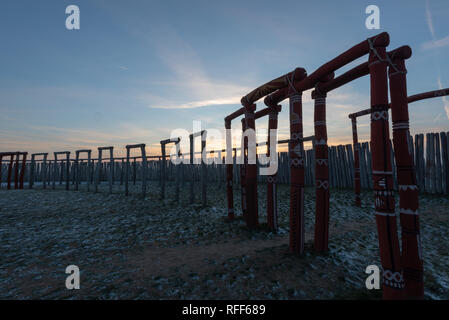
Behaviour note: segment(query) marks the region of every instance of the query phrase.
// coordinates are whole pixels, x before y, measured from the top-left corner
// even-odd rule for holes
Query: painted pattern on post
[[[371,90],[371,142],[373,187],[375,199],[375,211],[377,227],[381,262],[383,270],[383,297],[386,299],[398,299],[402,298],[402,290],[404,285],[400,257],[400,253],[397,229],[396,216],[394,212],[394,206],[393,181],[389,133],[388,110],[388,92],[387,73],[386,52],[385,47],[378,47],[372,46],[369,57],[369,63]]]

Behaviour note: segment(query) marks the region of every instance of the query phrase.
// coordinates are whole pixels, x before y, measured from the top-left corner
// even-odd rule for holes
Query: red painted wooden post
[[[392,166],[390,154],[389,137],[388,106],[388,90],[387,73],[386,52],[385,47],[373,46],[370,51],[369,62],[371,93],[371,146],[373,178],[373,187],[375,195],[375,211],[379,242],[380,254],[383,271],[383,297],[386,299],[398,299],[402,298],[403,288],[403,278],[400,257],[400,253],[397,229],[396,216],[394,212],[395,204],[394,200]]]
[[[277,231],[278,227],[277,196],[277,171],[276,173],[267,177],[267,222],[268,228],[274,231]],[[269,160],[271,156],[271,151],[274,146],[272,145],[271,140],[271,130],[277,130],[278,122],[278,111],[273,108],[269,114],[268,132],[267,149],[267,156]],[[282,106],[278,106],[279,110]]]
[[[356,117],[352,117],[354,118],[351,118],[352,124],[353,141],[354,157],[354,177],[355,199],[355,206],[361,207],[361,200],[360,195],[361,191],[360,174],[360,146],[358,140],[357,125],[357,121]]]
[[[247,217],[246,219],[248,228],[254,228],[258,227],[258,207],[257,184],[257,164],[250,161],[248,161],[247,165],[245,165],[246,170],[245,171],[245,188]],[[245,130],[255,130],[255,124],[254,111],[256,107],[255,106],[245,109]],[[254,154],[256,154],[256,150],[253,150]],[[254,140],[254,149],[256,149],[255,144]]]
[[[303,145],[302,100],[302,92],[294,92],[289,95],[290,113],[290,136],[291,142],[289,143],[290,165],[290,182],[291,180],[290,191],[291,195],[290,200],[290,251],[295,254],[302,255],[304,250],[304,164]]]
[[[329,224],[329,166],[327,138],[326,115],[326,93],[322,93],[316,89],[311,97],[315,100],[314,117],[315,142],[314,146],[315,154],[315,176],[316,198],[316,211],[315,226],[314,245],[315,251],[323,252],[328,250]]]
[[[392,120],[393,124],[393,136],[400,201],[399,200],[400,213],[402,248],[402,262],[405,290],[405,298],[410,299],[421,299],[424,297],[423,274],[423,265],[420,236],[420,228],[418,211],[419,205],[419,192],[416,179],[413,156],[410,152],[409,143],[409,116],[407,98],[406,75],[405,63],[403,59],[393,59],[393,65],[389,69]]]
[[[244,136],[246,129],[246,123],[244,117],[241,121],[242,127],[242,137],[241,146],[240,151],[241,149],[241,155],[240,174],[241,196],[241,206],[242,214],[248,225],[247,214],[247,209],[246,186],[246,168],[248,161],[247,155],[248,149],[248,139]]]
[[[227,158],[226,167],[226,189],[227,195],[228,215],[229,220],[233,220],[235,216],[234,211],[233,187],[233,163],[228,163],[232,161],[232,148],[231,149],[231,158],[230,160],[227,152],[227,154],[226,160]],[[230,121],[225,121],[226,135],[227,139],[231,139],[230,143],[232,147],[232,138],[230,137],[231,123]]]

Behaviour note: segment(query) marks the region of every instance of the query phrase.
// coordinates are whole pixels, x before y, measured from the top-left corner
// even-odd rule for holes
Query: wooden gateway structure
[[[418,191],[416,185],[413,159],[407,151],[409,132],[405,60],[411,56],[411,48],[405,46],[388,53],[386,48],[389,44],[389,35],[384,32],[360,43],[346,51],[308,75],[305,69],[299,68],[261,86],[242,98],[242,108],[225,118],[225,127],[230,129],[230,120],[244,114],[246,129],[255,129],[255,120],[256,101],[265,96],[265,100],[269,106],[277,106],[283,99],[289,98],[290,136],[289,152],[291,161],[290,226],[290,251],[301,256],[304,249],[304,163],[302,151],[303,128],[302,115],[302,92],[313,88],[312,97],[315,102],[316,203],[315,246],[316,251],[326,251],[328,247],[329,207],[329,178],[326,118],[326,99],[329,92],[363,76],[369,75],[371,87],[371,140],[375,212],[383,274],[383,296],[388,299],[409,298],[423,298],[423,275],[418,212]],[[394,205],[393,178],[389,132],[388,109],[388,94],[390,90],[393,125],[393,139],[397,155],[398,181],[402,187],[400,193],[400,207],[402,238],[402,253],[400,250]],[[255,163],[247,163],[246,168],[245,183],[248,220],[254,221],[257,216],[257,169]],[[335,78],[334,72],[351,62],[368,54],[368,61]],[[227,142],[227,156],[231,153]],[[388,76],[390,80],[390,89],[388,85]]]

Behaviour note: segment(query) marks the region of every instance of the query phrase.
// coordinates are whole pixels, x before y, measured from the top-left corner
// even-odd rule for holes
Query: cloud
[[[421,48],[425,50],[429,50],[441,48],[448,46],[449,46],[449,36],[445,36],[447,37],[441,39],[429,41],[422,44],[421,47]]]
[[[435,39],[435,29],[434,29],[432,17],[429,4],[429,1],[427,0],[426,3],[426,19],[430,33],[431,33],[433,39]]]
[[[150,106],[150,108],[167,109],[190,109],[216,105],[223,105],[240,104],[240,102],[241,96],[237,96],[233,97],[228,97],[209,100],[197,101],[182,104],[172,105],[158,105]]]
[[[156,90],[153,88],[148,91],[151,93],[145,93],[141,96],[149,108],[172,109],[189,109],[213,105],[221,105],[239,103],[242,96],[251,91],[250,87],[228,82],[220,79],[220,75],[211,76],[206,72],[201,59],[199,55],[193,47],[188,43],[170,26],[161,26],[149,32],[154,36],[149,39],[147,39],[154,50],[157,56],[169,71],[168,80],[156,79],[158,80],[149,84],[163,85],[168,92],[162,96],[155,94]],[[175,97],[180,97],[184,100],[181,101]]]
[[[447,36],[441,39],[436,39],[435,29],[429,4],[428,0],[426,2],[426,20],[430,34],[431,34],[432,40],[421,44],[421,48],[424,50],[431,50],[440,48],[445,47],[449,45],[449,36]]]

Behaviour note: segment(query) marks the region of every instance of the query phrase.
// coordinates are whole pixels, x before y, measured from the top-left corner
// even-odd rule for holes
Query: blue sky
[[[120,154],[125,144],[146,143],[150,154],[159,154],[159,140],[168,138],[173,129],[182,128],[192,131],[192,120],[201,120],[204,128],[223,128],[223,118],[237,108],[241,97],[259,85],[299,66],[311,73],[319,66],[356,43],[382,31],[389,31],[391,39],[390,49],[406,44],[413,48],[413,57],[407,62],[409,95],[449,86],[449,2],[444,0],[374,1],[210,1],[155,1],[93,0],[73,1],[53,0],[42,1],[4,0],[0,5],[1,67],[0,81],[0,151],[22,150],[32,152],[71,150],[114,144]],[[369,83],[367,77],[328,94],[328,134],[330,143],[350,143],[352,138],[348,114],[369,107]],[[412,133],[449,130],[449,99],[436,98],[410,105]],[[78,5],[81,12],[81,30],[68,31],[65,27],[65,8],[72,3]],[[365,8],[372,3],[380,7],[381,30],[365,29]],[[313,134],[313,105],[309,92],[304,92],[304,135]],[[288,115],[285,107],[280,118],[280,139],[288,136]],[[360,119],[360,139],[369,139],[369,119]],[[337,72],[337,74],[364,61],[366,57]],[[257,127],[265,128],[267,119],[257,121]]]

